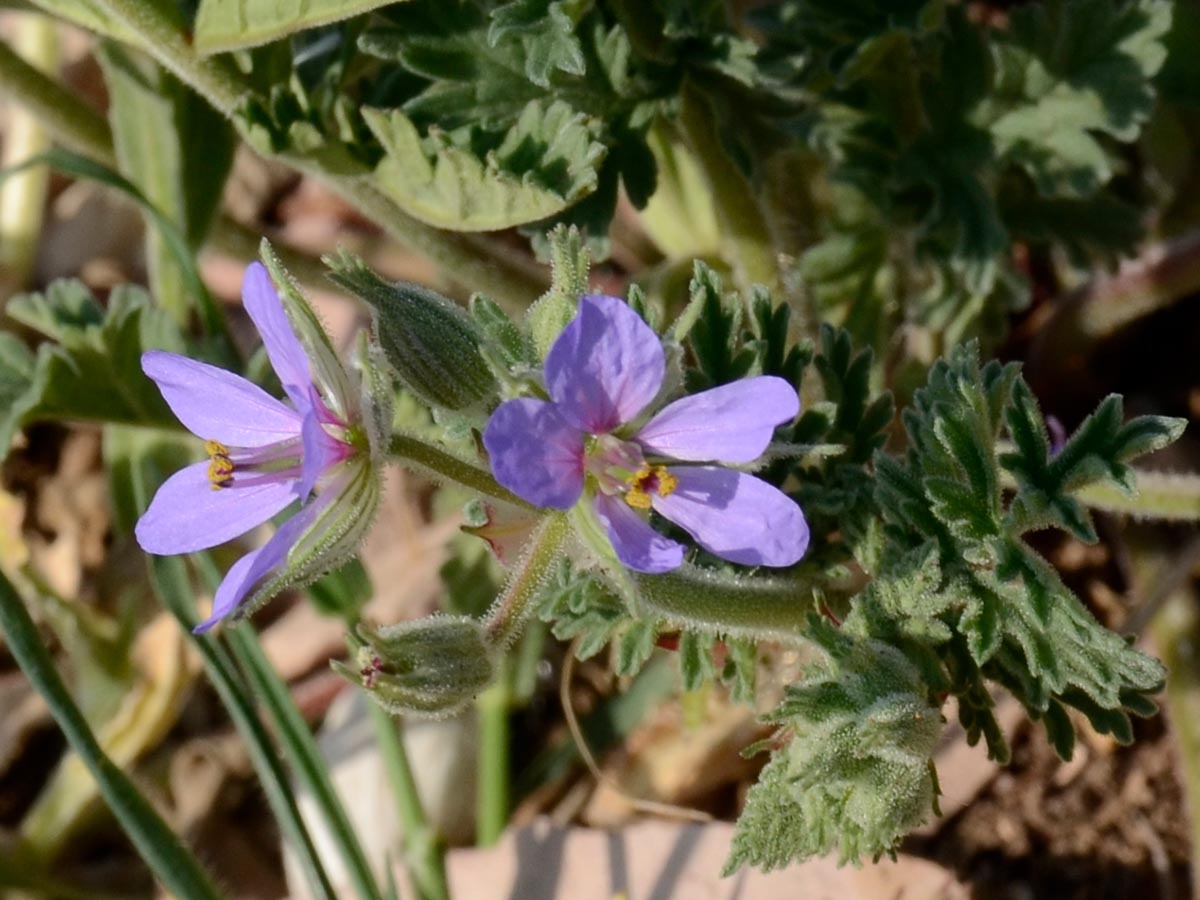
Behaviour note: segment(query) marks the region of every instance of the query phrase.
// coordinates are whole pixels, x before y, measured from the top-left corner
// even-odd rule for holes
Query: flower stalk
[[[416,896],[421,900],[450,900],[445,864],[445,843],[428,822],[421,802],[411,764],[402,738],[400,721],[391,717],[379,704],[369,703],[368,707],[378,746],[382,755],[388,781],[395,798],[404,836],[406,860]]]
[[[561,514],[551,513],[546,515],[531,539],[523,560],[515,567],[503,592],[489,611],[486,621],[486,632],[494,647],[501,648],[509,646],[519,634],[531,610],[532,603],[541,590],[549,573],[564,548],[570,532],[568,518]]]
[[[525,509],[534,509],[532,506],[499,484],[486,469],[461,458],[446,450],[407,433],[392,433],[387,453],[393,461],[400,462],[409,468],[436,481],[452,482],[489,497]]]

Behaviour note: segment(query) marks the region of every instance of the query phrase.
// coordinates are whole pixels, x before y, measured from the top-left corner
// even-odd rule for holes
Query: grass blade
[[[201,865],[121,770],[105,755],[79,709],[70,696],[26,609],[8,580],[0,574],[0,624],[13,657],[47,704],[54,718],[70,745],[95,777],[103,796],[116,818],[156,877],[170,893],[185,900],[220,900],[221,895]]]

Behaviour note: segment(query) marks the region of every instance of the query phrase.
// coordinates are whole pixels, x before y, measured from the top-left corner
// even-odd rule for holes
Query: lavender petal
[[[263,546],[244,555],[229,570],[219,586],[214,597],[212,615],[193,629],[194,633],[201,634],[207,632],[219,621],[235,611],[258,584],[287,561],[289,552],[300,537],[313,523],[324,505],[315,501],[282,524]]]
[[[646,450],[679,460],[745,463],[757,459],[766,449],[777,426],[794,418],[800,409],[797,391],[786,380],[772,376],[760,376],[734,382],[676,400],[657,413],[637,435],[636,440]]]
[[[301,475],[297,492],[303,503],[308,498],[321,476],[330,468],[346,456],[346,446],[331,436],[323,427],[321,418],[314,407],[305,415],[301,430],[303,449]]]
[[[667,496],[651,496],[654,509],[666,518],[685,529],[705,550],[732,562],[752,566],[787,567],[802,558],[809,544],[809,529],[799,506],[783,492],[756,477],[730,469],[704,466],[678,466],[669,470],[677,479],[675,490]]]
[[[242,286],[243,305],[261,335],[268,357],[288,396],[299,411],[303,414],[310,406],[309,393],[312,383],[308,358],[287,316],[281,301],[272,284],[267,270],[261,263],[253,262],[246,269]]]
[[[208,461],[203,461],[183,468],[170,477],[159,489],[145,512],[135,525],[135,535],[140,546],[147,552],[160,555],[187,553],[209,548],[233,539],[266,521],[297,499],[294,478],[269,479],[253,475],[245,484],[239,483],[237,474],[227,486],[214,489],[208,479]]]
[[[685,549],[682,545],[658,533],[631,507],[619,496],[598,494],[593,501],[594,511],[605,528],[616,555],[622,564],[635,571],[651,574],[659,574],[681,566]]]
[[[568,324],[549,351],[544,368],[547,387],[563,418],[581,430],[595,434],[605,433],[636,417],[656,395],[664,378],[665,358],[660,341],[647,324],[626,304],[618,298],[601,295],[591,295],[581,298],[578,315]]]
[[[498,482],[526,501],[540,507],[567,509],[575,504],[583,490],[584,476],[584,436],[561,418],[555,405],[531,397],[506,401],[494,411],[484,432],[483,441],[489,455],[493,472]]]
[[[299,437],[301,424],[301,415],[247,380],[231,372],[174,353],[154,350],[142,354],[142,369],[158,386],[162,395],[180,422],[194,434],[204,439],[214,439],[232,447],[254,448]]]

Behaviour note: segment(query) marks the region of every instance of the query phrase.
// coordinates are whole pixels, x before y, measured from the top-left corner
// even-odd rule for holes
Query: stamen
[[[221,442],[211,439],[205,441],[204,448],[210,459],[207,473],[211,488],[217,491],[232,482],[235,467],[230,455],[229,448]]]
[[[669,472],[666,467],[661,465],[652,467],[643,465],[630,480],[630,486],[623,497],[632,508],[646,510],[652,507],[651,491],[661,497],[669,496],[677,488],[678,479]]]

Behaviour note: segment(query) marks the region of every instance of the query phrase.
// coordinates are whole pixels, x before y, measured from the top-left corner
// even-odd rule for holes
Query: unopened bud
[[[430,618],[381,627],[359,625],[354,636],[359,646],[351,663],[334,663],[335,669],[370,692],[377,702],[394,714],[415,713],[439,716],[453,713],[482,692],[494,679],[495,667],[482,624],[468,617],[435,616]]]
[[[481,351],[481,335],[478,326],[462,308],[431,290],[411,283],[385,281],[358,258],[344,251],[323,260],[330,266],[332,280],[364,301],[375,311],[379,339],[388,360],[402,383],[426,404],[457,411],[483,405],[497,394],[496,380]]]
[[[583,237],[577,228],[560,225],[547,235],[552,266],[552,285],[549,291],[536,301],[529,311],[529,325],[534,344],[540,358],[544,359],[557,337],[576,314],[580,297],[588,292],[588,275],[590,264],[590,256]]]

